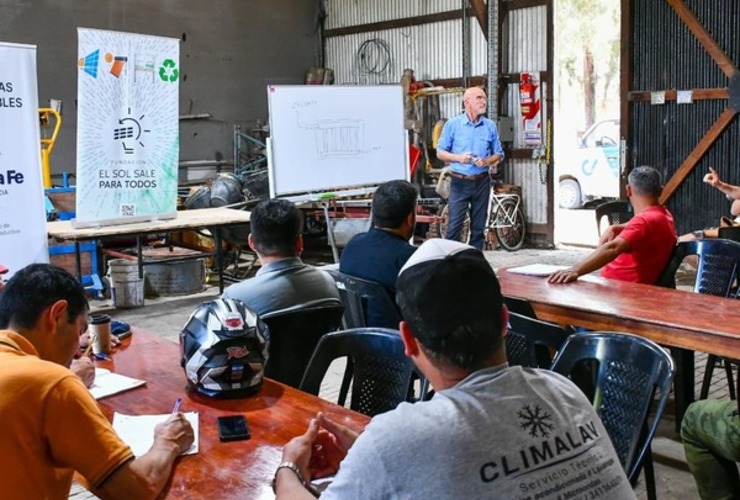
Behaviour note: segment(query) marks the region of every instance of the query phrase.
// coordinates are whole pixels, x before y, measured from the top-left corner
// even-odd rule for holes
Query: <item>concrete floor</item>
[[[199,303],[218,296],[218,287],[211,286],[201,293],[180,297],[166,297],[152,300],[147,298],[145,308],[126,310],[111,309],[108,301],[96,301],[92,304],[94,309],[109,311],[115,318],[128,322],[134,327],[153,332],[176,343],[180,329],[186,322],[190,314]],[[686,465],[680,438],[674,431],[674,418],[669,409],[669,414],[664,415],[659,431],[653,442],[653,452],[655,461],[658,499],[699,499],[695,485]],[[511,253],[503,251],[487,251],[485,255],[494,268],[537,263],[559,264],[568,265],[578,261],[592,250],[574,247],[563,247],[553,250],[525,249]],[[333,366],[322,387],[322,396],[335,401],[340,382],[343,365],[339,363]],[[720,379],[721,371],[717,377],[713,397],[727,397],[726,382]],[[70,497],[78,500],[96,498],[75,485]],[[647,498],[642,479],[635,488],[639,499]],[[697,356],[697,373],[703,373],[704,357]]]

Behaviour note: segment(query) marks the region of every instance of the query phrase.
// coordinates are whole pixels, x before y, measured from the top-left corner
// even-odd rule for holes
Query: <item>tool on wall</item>
[[[61,101],[52,101],[52,105],[60,103],[52,108],[40,108],[39,113],[41,138],[42,175],[44,188],[48,189],[52,187],[51,180],[51,172],[50,157],[54,147],[62,123],[61,112]],[[49,129],[51,129],[50,138],[49,135]]]

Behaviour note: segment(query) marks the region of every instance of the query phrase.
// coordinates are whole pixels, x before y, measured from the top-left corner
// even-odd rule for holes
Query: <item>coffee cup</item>
[[[90,341],[92,344],[92,350],[94,354],[109,354],[111,349],[111,317],[106,314],[94,314],[89,317],[89,329]]]

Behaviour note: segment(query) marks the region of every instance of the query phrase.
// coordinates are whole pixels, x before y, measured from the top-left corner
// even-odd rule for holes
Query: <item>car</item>
[[[558,199],[560,208],[573,209],[581,208],[586,202],[596,199],[619,199],[620,151],[620,128],[618,119],[611,119],[598,122],[587,129],[573,155],[565,166],[560,166]]]

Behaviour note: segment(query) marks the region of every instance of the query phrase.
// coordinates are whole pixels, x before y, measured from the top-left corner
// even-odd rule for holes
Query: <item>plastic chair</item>
[[[631,204],[627,201],[616,200],[604,203],[596,207],[595,212],[598,235],[601,236],[601,221],[604,216],[608,217],[609,225],[620,224],[627,222],[633,217],[634,213]]]
[[[552,353],[558,351],[572,332],[557,325],[539,320],[512,312],[510,312],[509,319],[508,333],[505,339],[506,354],[509,364],[513,366],[517,365],[527,367],[549,369],[552,363]]]
[[[537,317],[533,307],[527,300],[523,299],[506,296],[504,296],[504,303],[509,311],[511,313],[515,313],[522,316],[527,316],[525,317],[536,319]]]
[[[725,297],[730,297],[740,275],[740,243],[725,239],[707,239],[701,240],[682,242],[677,245],[674,255],[659,281],[664,281],[669,277],[675,276],[676,271],[685,258],[690,255],[696,255],[698,259],[697,277],[693,289],[694,293],[702,293]],[[724,366],[731,398],[736,398],[731,361],[711,354],[708,357],[700,393],[700,399],[707,399],[710,388],[715,366],[722,365]]]
[[[404,346],[398,331],[384,328],[358,328],[329,333],[322,337],[309,363],[300,385],[300,389],[318,396],[322,380],[332,361],[345,356],[349,359],[347,370],[351,372],[352,386],[351,409],[367,415],[372,416],[394,409],[399,404],[410,399],[412,376],[414,369],[413,361],[404,354]],[[338,404],[344,405],[346,395],[340,394]]]
[[[269,326],[270,337],[269,358],[265,368],[265,376],[296,388],[299,386],[301,379],[316,346],[323,335],[329,332],[339,330],[345,307],[336,299],[320,299],[263,315],[262,320]]]
[[[398,329],[401,318],[400,313],[394,301],[384,286],[379,283],[355,277],[331,269],[326,271],[334,278],[340,294],[341,300],[345,307],[344,328],[355,328],[372,327]]]
[[[644,462],[648,498],[655,498],[655,483],[650,444],[667,403],[674,372],[674,365],[670,356],[654,342],[632,335],[613,332],[596,332],[571,335],[566,341],[553,363],[552,370],[566,376],[576,375],[584,364],[594,364],[588,380],[594,385],[592,402],[610,437],[622,466],[633,483],[636,479]]]

